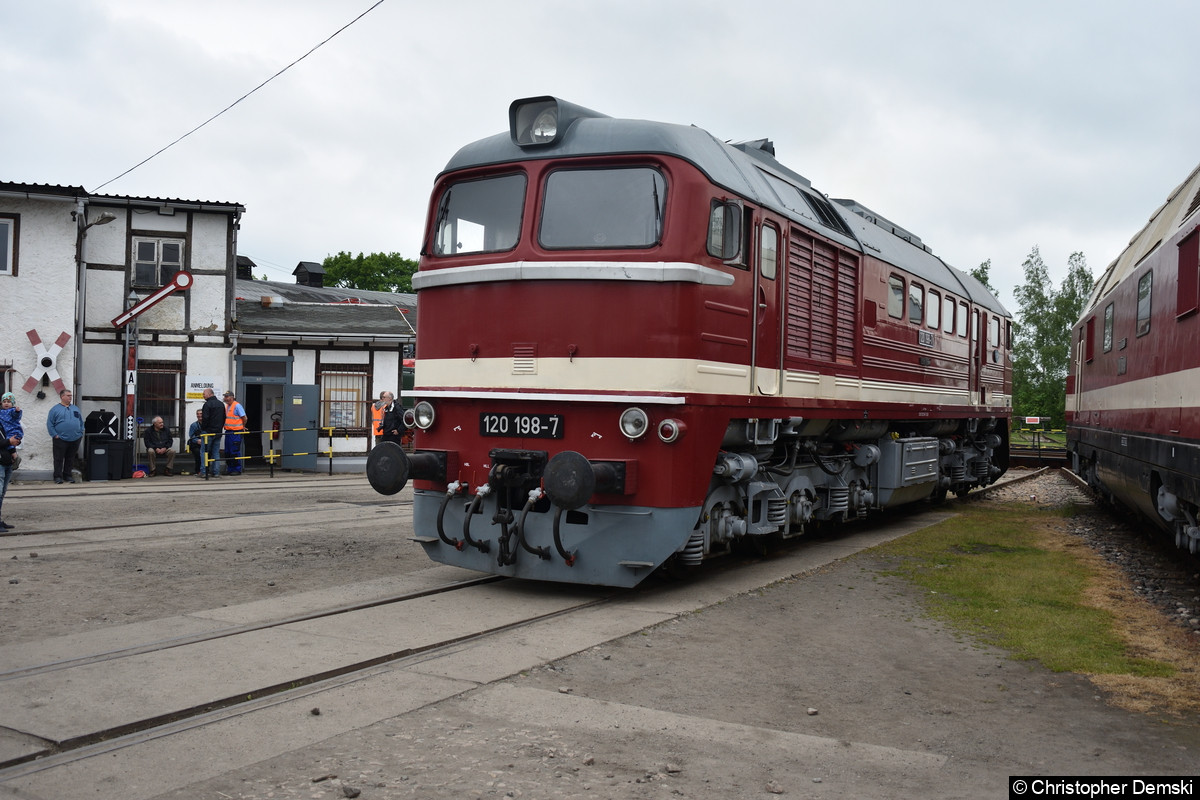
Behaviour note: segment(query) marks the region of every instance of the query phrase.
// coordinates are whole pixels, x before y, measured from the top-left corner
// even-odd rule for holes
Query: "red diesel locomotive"
[[[799,535],[811,524],[846,520],[874,510],[991,484],[1007,467],[1011,385],[1011,322],[1005,309],[979,282],[939,260],[917,237],[853,201],[832,201],[775,159],[771,142],[725,143],[696,127],[608,117],[549,96],[513,102],[508,132],[467,145],[452,158],[434,186],[419,271],[413,281],[419,300],[414,453],[386,444],[371,450],[367,477],[379,492],[392,495],[413,479],[416,538],[434,560],[484,572],[554,581],[631,587],[665,563],[692,566],[742,540]]]
[[[1174,536],[1177,545],[1193,553],[1200,552],[1200,255],[1200,171],[1200,166],[1176,189],[1096,283],[1082,318],[1073,331],[1073,363],[1067,386],[1068,447],[1074,471],[1098,491],[1134,509]]]

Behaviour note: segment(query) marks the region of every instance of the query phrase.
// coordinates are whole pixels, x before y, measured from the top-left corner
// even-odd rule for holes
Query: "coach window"
[[[19,216],[6,214],[0,214],[0,275],[17,275],[17,238],[19,227]]]
[[[967,337],[969,310],[966,302],[959,302],[958,314],[956,320],[956,332],[959,337]]]
[[[1151,319],[1152,270],[1141,277],[1138,283],[1137,306],[1137,321],[1136,334],[1139,338],[1150,331]]]
[[[939,327],[939,318],[941,307],[941,300],[940,293],[932,289],[927,292],[926,303],[926,325],[935,330]]]
[[[956,304],[954,298],[947,295],[943,300],[943,311],[942,328],[943,332],[950,334],[954,333],[954,315]]]
[[[1103,352],[1107,353],[1112,350],[1113,340],[1114,310],[1114,303],[1109,303],[1106,307],[1104,313],[1104,321],[1102,345]]]
[[[763,225],[762,232],[759,236],[758,259],[758,272],[765,278],[775,281],[775,275],[779,270],[779,232],[774,225]]]
[[[646,248],[658,244],[662,236],[666,197],[666,184],[662,174],[648,166],[610,169],[562,169],[551,173],[546,181],[539,238],[541,246],[550,249]]]
[[[1000,325],[999,318],[995,316],[990,316],[988,325],[989,331],[989,346],[995,348],[1000,345]]]
[[[903,319],[904,301],[905,292],[904,285],[904,280],[898,276],[892,275],[889,279],[888,312],[889,316],[898,319]]]
[[[911,283],[909,289],[909,321],[914,324],[920,325],[923,320],[923,308],[924,288],[920,285],[915,283]]]

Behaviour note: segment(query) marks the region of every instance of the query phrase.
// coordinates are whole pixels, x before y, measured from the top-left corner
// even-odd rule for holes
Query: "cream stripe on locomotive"
[[[634,359],[587,358],[586,364],[566,358],[537,358],[531,373],[528,363],[506,358],[480,358],[466,366],[463,359],[417,359],[415,396],[422,397],[424,389],[446,396],[438,387],[470,387],[465,396],[494,396],[494,391],[516,390],[539,393],[526,399],[540,399],[538,395],[553,394],[555,400],[624,400],[629,393],[746,395],[751,370],[745,365],[685,359],[638,358]],[[976,400],[965,387],[936,386],[786,370],[782,397],[801,399],[817,398],[845,402],[925,404],[969,406]],[[989,388],[989,406],[1006,406],[1011,398]],[[759,377],[773,382],[777,371],[758,369]],[[457,388],[452,396],[464,396]],[[602,393],[620,393],[617,398]]]
[[[1200,383],[1200,367],[1129,381],[1101,388],[1084,391],[1081,395],[1069,395],[1067,409],[1075,408],[1074,404],[1077,398],[1079,411],[1139,409],[1159,407],[1174,408],[1200,408],[1200,392],[1196,391]]]

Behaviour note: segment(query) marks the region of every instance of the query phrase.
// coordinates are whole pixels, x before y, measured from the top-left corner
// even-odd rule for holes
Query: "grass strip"
[[[878,547],[872,552],[896,560],[889,572],[926,589],[930,612],[954,626],[1011,652],[1016,659],[1037,661],[1056,672],[1145,677],[1170,677],[1176,672],[1172,664],[1133,655],[1112,613],[1088,603],[1086,590],[1103,567],[1052,545],[1050,532],[1066,511],[1023,507],[1014,510],[977,503],[958,505],[959,516]]]

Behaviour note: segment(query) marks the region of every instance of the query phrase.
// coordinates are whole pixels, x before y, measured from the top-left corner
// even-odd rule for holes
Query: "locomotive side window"
[[[947,295],[943,301],[943,311],[942,330],[946,333],[951,335],[954,331],[954,314],[956,306],[955,299]]]
[[[956,321],[956,332],[958,336],[966,338],[968,330],[968,322],[969,312],[967,302],[959,302],[958,315]]]
[[[777,229],[772,225],[766,224],[761,228],[759,257],[760,263],[760,273],[763,278],[774,280],[777,274],[778,254],[778,241],[779,235]]]
[[[1150,329],[1152,282],[1153,271],[1142,276],[1138,281],[1137,304],[1137,320],[1136,335],[1140,337],[1148,333]]]
[[[998,317],[992,316],[988,320],[989,336],[989,346],[994,348],[1000,346],[1000,323]]]
[[[1114,303],[1109,303],[1105,309],[1104,314],[1103,343],[1103,352],[1111,352],[1113,343],[1114,311]]]
[[[933,289],[929,289],[926,298],[926,325],[935,330],[939,327],[939,318],[941,307],[941,301],[940,294]]]
[[[892,274],[889,278],[888,311],[889,316],[898,319],[902,319],[904,314],[904,302],[905,292],[903,279]]]
[[[911,283],[909,289],[909,321],[914,324],[920,325],[924,317],[923,310],[924,288],[920,285],[915,283]]]
[[[662,234],[666,197],[665,178],[657,170],[645,167],[634,168],[557,170],[547,177],[539,235],[539,244],[549,249],[644,248],[658,244]]]
[[[740,256],[742,214],[740,205],[734,202],[723,202],[715,199],[711,204],[707,248],[709,254],[724,261],[732,261]]]
[[[522,173],[496,177],[458,182],[446,188],[439,202],[434,243],[434,255],[443,256],[458,254],[502,251],[512,249],[518,241],[525,197],[526,178]]]

